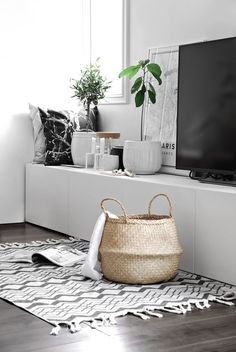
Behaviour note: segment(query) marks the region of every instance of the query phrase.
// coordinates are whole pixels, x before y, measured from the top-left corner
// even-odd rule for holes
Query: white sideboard
[[[180,267],[185,270],[200,274],[223,281],[236,284],[236,188],[224,186],[202,184],[187,177],[161,174],[131,178],[124,176],[113,176],[107,173],[98,173],[93,170],[80,169],[71,167],[60,167],[31,164],[26,164],[26,221],[77,237],[89,240],[96,221],[101,212],[100,203],[103,198],[111,197],[119,199],[123,204],[129,213],[144,213],[152,196],[158,193],[165,193],[169,195],[173,205],[173,213],[184,252]],[[164,199],[160,200],[153,204],[153,212],[163,214],[168,213],[168,206]],[[121,214],[119,207],[111,202],[107,204],[109,210],[117,214]]]

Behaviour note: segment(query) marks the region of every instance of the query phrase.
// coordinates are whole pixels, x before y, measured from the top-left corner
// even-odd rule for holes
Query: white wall
[[[0,40],[1,44],[0,61],[0,152],[0,223],[24,221],[24,163],[32,159],[33,152],[32,129],[27,113],[27,102],[54,107],[64,107],[68,102],[68,89],[63,90],[57,80],[58,72],[65,72],[63,81],[66,88],[68,75],[73,74],[70,68],[78,66],[79,48],[79,37],[73,37],[65,34],[71,24],[71,33],[78,31],[79,15],[75,10],[71,15],[71,7],[77,4],[79,0],[67,0],[68,15],[66,11],[63,0],[0,0]],[[130,13],[129,64],[136,63],[139,59],[147,57],[148,47],[164,46],[188,42],[226,37],[236,35],[235,21],[236,15],[236,0],[130,0]],[[99,106],[102,114],[102,125],[105,130],[121,131],[122,139],[138,139],[140,131],[139,122],[140,110],[136,109],[132,100],[129,104],[121,105]],[[65,24],[65,18],[71,19]]]
[[[139,60],[147,57],[148,53],[148,48],[153,47],[176,45],[184,43],[228,37],[236,36],[236,27],[235,23],[236,15],[236,0],[130,0],[130,47],[129,64],[134,64]],[[135,108],[132,95],[129,105],[100,106],[103,118],[103,127],[108,130],[115,130],[120,131],[122,135],[122,139],[140,139],[140,120],[141,110]]]
[[[80,37],[82,22],[80,17],[82,4],[80,0],[0,0],[0,7],[0,110],[0,223],[15,222],[24,222],[24,163],[33,159],[33,145],[32,126],[28,114],[28,103],[55,108],[65,108],[74,103],[70,97],[73,93],[69,88],[69,79],[78,73],[80,69],[80,60],[82,47]]]

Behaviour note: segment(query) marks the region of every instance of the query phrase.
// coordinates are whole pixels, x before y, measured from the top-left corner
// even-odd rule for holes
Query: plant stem
[[[90,103],[91,102],[87,101],[87,105],[86,110],[87,115],[86,128],[86,129],[88,133],[90,118]]]
[[[143,118],[144,108],[144,104],[142,105],[141,118],[141,141],[143,141]]]
[[[141,132],[140,130],[141,134],[140,132],[141,141],[143,141],[143,120],[144,110],[145,98],[144,101],[142,105],[141,116]],[[145,68],[143,68],[143,84],[145,87],[145,80],[146,72]]]

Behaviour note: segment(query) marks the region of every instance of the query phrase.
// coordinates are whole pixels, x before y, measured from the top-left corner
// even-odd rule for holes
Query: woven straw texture
[[[121,216],[117,219],[112,219],[107,217],[99,250],[101,259],[102,270],[105,277],[110,280],[124,283],[143,284],[154,283],[168,281],[176,275],[182,250],[179,242],[174,219],[171,214],[171,204],[169,198],[164,194],[158,194],[152,198],[149,204],[148,213],[139,215],[127,215],[123,205],[117,200],[110,198],[104,199],[101,204],[103,211],[106,212],[103,203],[108,200],[112,200],[120,204],[125,216]],[[158,196],[163,196],[167,198],[170,206],[170,215],[157,215],[151,214],[151,204]]]

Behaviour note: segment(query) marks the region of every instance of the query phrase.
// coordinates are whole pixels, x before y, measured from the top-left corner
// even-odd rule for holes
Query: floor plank
[[[51,325],[11,304],[0,299],[0,352],[88,352],[92,351],[115,352],[187,352],[236,352],[236,311],[235,306],[230,307],[215,303],[208,309],[200,310],[196,309],[184,315],[177,315],[169,313],[165,313],[162,319],[155,318],[145,321],[137,317],[130,315],[117,319],[118,324],[114,326],[103,328],[99,331],[85,326],[80,333],[71,334],[65,327],[58,336],[50,336]],[[30,224],[16,224],[12,225],[0,225],[0,242],[28,242],[32,240],[42,240],[48,238],[64,238],[64,235]]]

